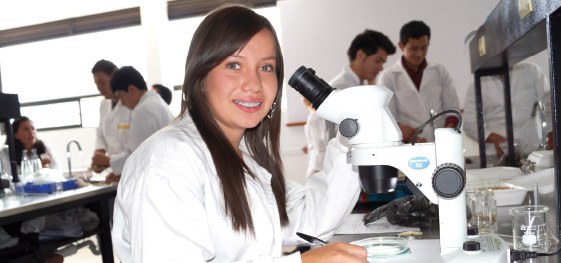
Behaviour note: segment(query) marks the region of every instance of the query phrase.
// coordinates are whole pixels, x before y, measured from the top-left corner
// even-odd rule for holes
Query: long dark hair
[[[276,105],[281,106],[283,75],[284,71],[282,54],[274,28],[266,18],[243,6],[237,5],[228,5],[216,9],[205,18],[194,34],[191,43],[186,62],[186,72],[183,88],[182,108],[180,118],[185,117],[186,112],[190,115],[193,121],[211,153],[222,188],[224,199],[226,216],[230,217],[234,231],[254,233],[254,225],[246,193],[245,172],[254,176],[222,131],[216,122],[204,93],[204,81],[210,71],[228,57],[244,47],[254,35],[264,29],[271,32],[275,40],[276,60],[276,71],[278,89],[275,100]],[[285,182],[282,172],[282,164],[279,144],[281,119],[280,110],[276,110],[271,118],[265,117],[258,126],[246,130],[244,134],[245,142],[251,156],[257,163],[272,174],[271,184],[278,208],[281,225],[285,226],[289,222],[286,210],[286,195]]]
[[[23,144],[19,140],[14,138],[14,145],[17,165],[20,166],[23,156],[22,152],[24,148]],[[13,123],[12,124],[12,130],[14,134],[17,133],[22,123],[26,121],[33,123],[28,117],[22,116],[22,117],[15,119]],[[35,149],[36,149],[37,153],[39,156],[44,153],[46,153],[46,146],[41,140],[37,139],[35,144],[31,147]],[[9,144],[8,143],[7,139],[5,144]]]

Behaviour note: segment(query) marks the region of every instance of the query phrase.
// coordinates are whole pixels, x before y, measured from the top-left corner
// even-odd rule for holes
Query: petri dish
[[[376,237],[359,240],[351,242],[351,244],[358,245],[366,248],[368,253],[368,258],[385,258],[408,254],[410,253],[410,249],[407,245],[407,241],[405,238],[397,237]]]

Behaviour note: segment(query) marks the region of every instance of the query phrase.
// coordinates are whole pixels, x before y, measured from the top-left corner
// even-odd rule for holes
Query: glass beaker
[[[548,228],[546,222],[546,214],[549,209],[547,206],[539,205],[530,205],[528,206],[521,206],[510,208],[509,213],[513,218],[512,224],[513,232],[513,241],[514,249],[520,250],[540,252],[548,252],[551,242],[548,236]]]
[[[494,197],[494,193],[492,189],[482,189],[476,191],[474,196],[472,200],[472,221],[470,225],[478,228],[479,233],[494,233],[494,222],[496,215],[496,201]]]

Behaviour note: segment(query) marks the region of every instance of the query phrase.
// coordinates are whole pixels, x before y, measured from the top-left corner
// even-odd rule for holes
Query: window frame
[[[51,127],[45,128],[40,128],[36,131],[48,131],[64,129],[75,128],[83,128],[82,105],[81,100],[87,98],[99,97],[103,95],[97,94],[91,94],[93,95],[88,95],[72,97],[64,98],[49,100],[41,101],[37,101],[25,103],[20,103],[20,108],[35,106],[42,106],[60,103],[69,102],[78,102],[79,107],[80,125],[71,125]]]

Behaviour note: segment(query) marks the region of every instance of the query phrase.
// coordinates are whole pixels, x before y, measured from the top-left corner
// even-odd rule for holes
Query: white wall
[[[472,78],[470,71],[468,46],[464,44],[465,37],[480,26],[499,1],[495,0],[450,1],[444,0],[401,0],[397,1],[373,0],[284,0],[277,3],[281,13],[281,22],[283,45],[286,67],[286,80],[301,65],[314,68],[319,76],[328,82],[349,62],[346,53],[352,39],[367,28],[379,31],[387,35],[396,46],[399,39],[399,31],[402,25],[412,20],[423,20],[431,29],[431,40],[427,60],[444,64],[452,76],[462,106],[463,105],[466,89]],[[288,98],[289,122],[305,121],[306,110],[302,105],[295,91],[291,90],[286,93]],[[389,57],[386,67],[394,64],[401,55],[399,48],[395,55]]]

